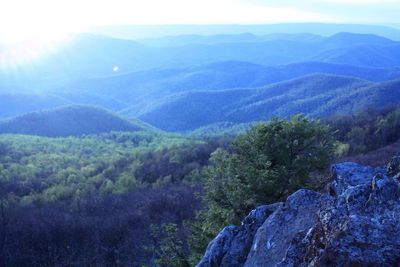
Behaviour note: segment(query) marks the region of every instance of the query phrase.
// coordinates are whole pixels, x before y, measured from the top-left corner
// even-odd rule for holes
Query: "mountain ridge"
[[[214,35],[223,32],[227,34],[235,34],[250,33],[260,35],[279,33],[300,34],[305,32],[320,35],[327,36],[346,31],[354,33],[368,34],[372,33],[386,37],[390,39],[400,40],[400,28],[379,25],[345,24],[323,23],[278,23],[276,24],[238,25],[230,24],[232,25],[143,25],[141,26],[135,25],[97,27],[92,29],[91,32],[116,37],[130,39],[156,38],[167,35],[183,35],[187,34],[210,35]]]
[[[396,80],[380,83],[375,83],[353,78],[321,74],[316,74],[257,88],[231,89],[220,91],[198,91],[182,93],[165,99],[137,117],[142,120],[161,129],[169,131],[188,131],[211,124],[226,121],[237,123],[265,120],[275,116],[287,118],[294,114],[303,113],[313,117],[325,117],[355,112],[364,108],[377,105],[381,107],[400,103],[400,95],[398,91],[400,80]]]

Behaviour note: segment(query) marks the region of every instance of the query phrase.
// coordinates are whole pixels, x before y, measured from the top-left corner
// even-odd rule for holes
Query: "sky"
[[[250,24],[296,22],[325,22],[348,23],[383,24],[400,24],[400,0],[0,0],[0,40],[19,40],[26,39],[39,35],[47,36],[74,31],[80,31],[96,26],[134,24],[144,25],[165,24]]]

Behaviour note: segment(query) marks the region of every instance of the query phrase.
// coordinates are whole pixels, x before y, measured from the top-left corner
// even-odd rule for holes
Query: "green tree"
[[[172,223],[164,224],[159,226],[152,225],[151,230],[152,234],[155,244],[152,250],[155,251],[156,257],[156,262],[157,266],[180,267],[187,267],[191,266],[187,258],[187,247],[182,240],[182,238],[179,234],[179,229],[177,225]]]
[[[257,205],[275,202],[282,199],[300,188],[311,188],[316,186],[315,178],[320,178],[327,169],[335,153],[335,141],[329,127],[317,121],[308,119],[299,115],[293,117],[290,121],[279,119],[273,119],[269,122],[256,125],[247,133],[239,136],[234,143],[231,151],[219,149],[213,153],[210,160],[211,164],[204,172],[205,180],[205,200],[207,209],[198,213],[198,222],[194,224],[192,228],[194,235],[190,241],[194,254],[198,250],[203,251],[209,240],[204,243],[204,236],[214,236],[224,226],[228,224],[238,224],[250,210],[254,209]]]

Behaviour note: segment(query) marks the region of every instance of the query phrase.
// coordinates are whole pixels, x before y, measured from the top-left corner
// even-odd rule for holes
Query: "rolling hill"
[[[79,99],[81,103],[103,105],[108,101],[98,101],[99,98],[109,99],[109,105],[104,107],[117,111],[121,111],[128,116],[136,116],[146,109],[150,108],[163,98],[175,93],[203,90],[222,90],[236,88],[259,87],[315,73],[320,73],[355,77],[372,81],[385,81],[400,78],[400,68],[385,69],[381,68],[371,68],[327,63],[309,62],[269,67],[246,62],[232,61],[224,61],[195,67],[171,69],[159,69],[123,74],[116,76],[83,80],[70,84],[71,91],[69,95],[62,96],[73,102]],[[111,105],[112,101],[118,101],[118,105]],[[82,94],[88,96],[83,99]]]
[[[147,110],[138,118],[166,131],[187,131],[218,122],[227,122],[242,123],[263,120],[276,116],[283,117],[288,117],[295,114],[302,113],[316,117],[323,117],[340,114],[349,114],[369,106],[381,107],[400,103],[400,80],[376,83],[349,77],[315,74],[275,84],[260,88],[236,89],[220,91],[200,91],[183,93],[170,97],[159,103],[150,110]]]
[[[90,106],[73,105],[37,112],[30,113],[9,119],[0,121],[0,133],[4,133],[23,134],[53,137],[76,136],[90,134],[95,134],[113,131],[135,131],[148,129],[145,123],[129,121],[113,113],[101,108]]]
[[[360,66],[369,66],[379,68],[388,68],[398,66],[400,66],[400,44],[395,44],[389,45],[365,45],[353,46],[345,48],[337,48],[322,52],[322,53],[312,58],[313,60],[321,62],[335,63],[340,64],[348,64]]]
[[[118,98],[124,95],[123,99],[135,98],[139,96],[153,93],[166,95],[172,93],[202,89],[205,90],[219,90],[232,88],[261,86],[294,78],[314,73],[322,73],[338,75],[351,76],[372,81],[383,81],[398,78],[400,78],[400,68],[376,68],[318,62],[305,62],[269,67],[253,63],[238,61],[222,61],[209,64],[186,68],[164,69],[156,69],[144,71],[128,73],[115,76],[80,80],[68,86],[74,91],[81,91],[101,93]]]

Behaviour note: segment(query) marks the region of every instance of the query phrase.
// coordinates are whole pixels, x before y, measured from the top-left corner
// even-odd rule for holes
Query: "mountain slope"
[[[122,96],[125,100],[130,97],[135,98],[143,94],[157,93],[158,94],[165,94],[202,89],[205,90],[217,90],[233,88],[262,86],[314,73],[321,73],[350,76],[373,81],[381,81],[400,78],[400,68],[381,68],[361,67],[349,65],[314,62],[304,62],[273,67],[269,67],[248,62],[234,61],[222,61],[194,67],[170,69],[156,69],[145,71],[128,73],[115,76],[81,80],[70,85],[71,90],[93,92],[106,94],[117,98]]]
[[[382,81],[400,78],[400,69],[384,69],[360,67],[327,63],[309,62],[270,67],[245,62],[233,61],[225,61],[195,67],[171,69],[159,69],[123,74],[116,76],[84,80],[73,83],[68,87],[73,89],[71,95],[84,93],[89,96],[93,94],[115,100],[123,103],[118,110],[109,106],[105,107],[118,111],[124,108],[124,114],[137,117],[144,109],[148,109],[161,99],[169,95],[183,92],[203,90],[221,90],[233,88],[258,87],[314,73],[321,73],[356,77],[373,81]],[[95,96],[90,104],[104,105],[101,102],[97,103]],[[65,98],[72,100],[70,96]]]
[[[146,128],[144,124],[137,122],[131,122],[120,117],[104,109],[88,106],[73,105],[75,106],[67,106],[39,112],[30,113],[6,120],[0,121],[0,133],[5,133],[24,134],[54,137],[63,136],[78,136],[86,134],[94,134],[113,131],[135,131],[142,130]]]
[[[367,66],[379,68],[384,68],[391,67],[400,66],[400,44],[394,44],[392,45],[367,45],[353,46],[345,48],[336,48],[331,50],[325,51],[316,56],[312,57],[312,60],[323,62],[335,63],[340,64],[348,64],[362,66]]]
[[[316,74],[259,88],[237,89],[218,91],[200,91],[184,93],[172,96],[161,101],[156,105],[140,114],[140,119],[159,128],[170,131],[187,131],[211,124],[225,121],[239,123],[263,120],[276,116],[285,117],[300,113],[304,113],[316,117],[322,117],[341,114],[349,114],[369,106],[382,107],[400,103],[400,80],[381,83],[374,83],[349,77]]]
[[[142,114],[139,114],[139,118],[144,121],[161,129],[168,131],[180,131],[191,130],[220,121],[222,118],[226,117],[226,107],[229,106],[234,105],[241,99],[249,96],[251,90],[243,89],[233,89],[235,90],[213,91],[197,91],[179,94],[168,97],[156,105],[151,106],[149,110],[144,110]]]

